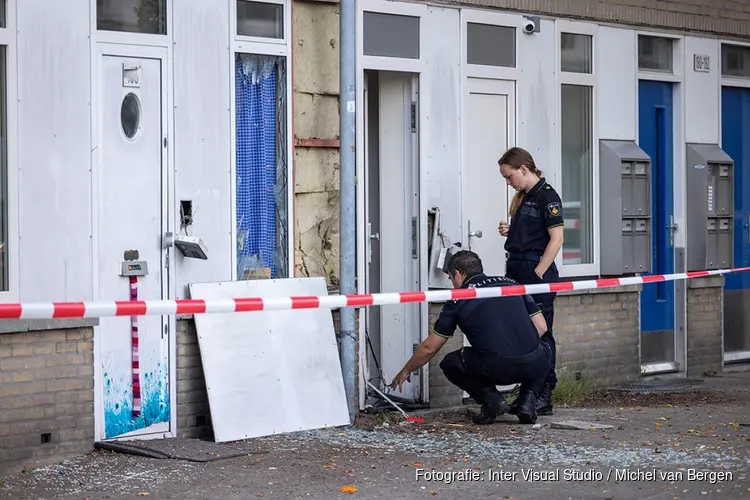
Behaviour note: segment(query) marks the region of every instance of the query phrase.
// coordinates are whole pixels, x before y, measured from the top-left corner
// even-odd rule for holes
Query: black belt
[[[540,342],[534,350],[530,353],[521,357],[515,358],[502,358],[502,364],[515,365],[529,363],[534,361],[543,354],[545,353],[544,348]]]
[[[539,262],[542,257],[542,253],[533,251],[526,252],[514,252],[506,253],[507,259],[509,261],[524,261]]]

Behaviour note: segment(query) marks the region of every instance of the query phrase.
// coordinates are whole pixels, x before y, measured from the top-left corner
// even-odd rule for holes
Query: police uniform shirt
[[[447,302],[444,306],[434,326],[434,333],[445,338],[451,338],[458,326],[474,348],[484,354],[508,358],[516,358],[529,354],[537,347],[539,340],[538,332],[529,318],[542,312],[529,295],[500,297],[482,298]],[[516,281],[506,277],[489,277],[483,274],[479,274],[465,280],[460,288],[478,288],[519,285]]]
[[[541,178],[539,182],[525,195],[524,201],[511,222],[504,249],[509,253],[521,253],[528,252],[543,253],[549,242],[548,228],[563,226],[563,217],[562,202],[557,192],[547,183],[545,178]]]

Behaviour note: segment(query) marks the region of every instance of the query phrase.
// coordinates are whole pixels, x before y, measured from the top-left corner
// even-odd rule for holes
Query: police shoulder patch
[[[547,205],[547,209],[549,213],[553,216],[556,216],[560,214],[560,204],[557,202],[552,202]]]

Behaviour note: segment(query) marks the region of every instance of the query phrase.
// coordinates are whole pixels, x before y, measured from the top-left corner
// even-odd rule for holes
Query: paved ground
[[[586,403],[587,408],[556,410],[555,417],[540,417],[538,426],[519,426],[513,416],[491,426],[472,426],[464,409],[425,414],[426,424],[405,424],[396,415],[363,419],[358,427],[307,432],[232,444],[247,453],[240,457],[205,464],[153,459],[101,452],[2,480],[0,499],[129,499],[145,497],[158,499],[351,498],[396,500],[425,498],[476,499],[492,498],[515,499],[633,499],[750,498],[750,372],[706,379],[701,391],[684,394],[624,395],[620,393],[603,394]],[[552,428],[550,424],[569,418],[616,426],[605,430],[565,430]]]

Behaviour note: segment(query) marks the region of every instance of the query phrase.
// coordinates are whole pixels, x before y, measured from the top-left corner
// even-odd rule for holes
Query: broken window
[[[236,231],[237,279],[270,278],[288,278],[289,265],[288,244],[288,188],[286,59],[282,57],[241,54],[237,54],[235,61],[236,109]]]

